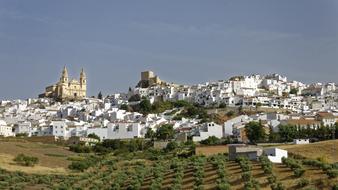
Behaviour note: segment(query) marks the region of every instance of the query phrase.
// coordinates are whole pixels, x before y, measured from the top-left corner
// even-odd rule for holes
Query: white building
[[[9,136],[14,136],[14,133],[12,131],[12,127],[6,125],[8,124],[4,121],[2,120],[0,120],[0,136],[8,137]]]
[[[109,123],[107,127],[108,129],[107,134],[108,134],[107,138],[110,139],[126,139],[139,138],[143,138],[146,132],[144,129],[144,125],[140,124],[141,123],[124,122],[120,122],[118,123]]]
[[[282,159],[283,157],[286,158],[288,157],[288,152],[285,150],[284,150],[277,148],[266,148],[268,149],[264,149],[264,153],[272,163],[282,163]]]
[[[217,124],[213,122],[209,122],[211,123],[205,123],[201,126],[198,129],[197,136],[193,136],[193,140],[194,142],[198,142],[206,139],[212,136],[214,136],[218,138],[222,138],[223,136],[223,126]]]
[[[309,139],[294,139],[293,142],[293,144],[309,144],[310,143]]]
[[[69,138],[71,135],[71,133],[70,133],[66,122],[61,120],[62,121],[52,121],[50,125],[50,127],[52,130],[52,135],[55,136],[66,138]]]
[[[26,135],[31,136],[32,129],[31,122],[22,122],[18,123],[15,127],[15,131],[14,129],[15,134],[28,134]]]

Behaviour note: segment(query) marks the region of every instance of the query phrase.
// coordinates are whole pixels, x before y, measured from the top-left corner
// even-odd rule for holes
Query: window
[[[129,132],[133,131],[133,127],[134,126],[130,125],[127,127],[127,132]]]

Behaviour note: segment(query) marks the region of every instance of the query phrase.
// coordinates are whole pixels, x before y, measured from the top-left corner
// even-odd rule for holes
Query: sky
[[[91,0],[32,0],[28,1],[16,0],[0,0],[0,99],[33,98],[44,92],[45,87],[55,83],[59,80],[62,69],[66,64],[71,78],[79,78],[81,68],[85,69],[88,82],[88,95],[97,95],[100,90],[104,95],[127,91],[129,87],[134,87],[140,79],[140,71],[153,70],[162,80],[183,84],[193,84],[226,79],[234,75],[244,75],[278,73],[286,76],[290,79],[307,83],[318,82],[338,82],[338,1],[334,0],[158,0],[118,0],[114,1],[106,0],[95,1]]]

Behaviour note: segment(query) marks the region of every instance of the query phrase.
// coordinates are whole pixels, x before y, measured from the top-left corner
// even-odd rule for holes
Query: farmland
[[[54,154],[63,154],[69,157],[74,157],[78,156],[85,157],[85,159],[80,159],[80,164],[84,161],[91,164],[89,168],[82,171],[70,170],[67,167],[71,161],[65,157],[57,156],[46,156],[50,159],[58,161],[49,169],[62,167],[68,174],[49,172],[45,173],[37,172],[15,172],[6,168],[1,165],[0,176],[0,189],[109,189],[113,190],[122,189],[207,189],[232,189],[236,190],[247,189],[327,189],[329,190],[338,184],[337,171],[338,171],[337,164],[328,163],[312,159],[295,157],[286,160],[281,164],[272,164],[264,159],[257,161],[240,160],[234,161],[228,161],[226,153],[209,156],[196,156],[182,157],[177,155],[178,149],[169,151],[149,150],[129,152],[114,152],[102,155],[84,154],[79,155],[70,152],[60,147],[35,143],[26,144],[22,142],[11,142],[5,146],[11,146],[24,149],[26,154],[32,154],[38,156],[41,160],[41,164],[27,169],[39,168],[49,163],[43,157],[52,152],[45,153],[49,149],[54,150]],[[8,149],[1,149],[2,153],[12,155]],[[326,146],[329,141],[324,143],[318,143],[318,146]],[[32,148],[26,148],[27,145],[32,146]],[[296,148],[300,146],[295,146],[291,148]]]

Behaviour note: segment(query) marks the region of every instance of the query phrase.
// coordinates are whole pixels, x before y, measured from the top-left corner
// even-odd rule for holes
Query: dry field
[[[222,153],[228,153],[228,146],[226,145],[219,145],[215,146],[200,146],[196,147],[195,151],[196,155],[203,155],[208,156],[217,154]]]
[[[338,140],[328,140],[330,141],[325,141],[314,143],[302,145],[283,145],[278,147],[287,150],[291,153],[300,155],[312,159],[323,158],[329,162],[331,163],[338,162]]]
[[[54,145],[37,143],[27,142],[6,142],[0,141],[0,167],[9,171],[21,171],[29,173],[37,173],[41,174],[52,173],[66,173],[68,165],[72,162],[67,160],[68,156],[76,155],[62,147]],[[16,165],[13,161],[14,158],[21,153],[29,156],[33,156],[39,158],[39,164],[33,167],[27,167]]]

